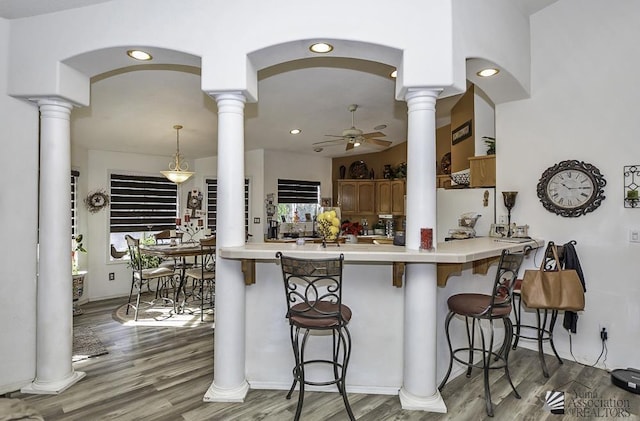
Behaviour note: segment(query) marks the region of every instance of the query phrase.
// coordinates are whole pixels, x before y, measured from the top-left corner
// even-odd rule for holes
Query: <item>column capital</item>
[[[430,89],[426,88],[422,89],[415,88],[411,88],[405,95],[405,100],[410,110],[415,109],[416,107],[424,109],[430,109],[435,110],[435,106],[437,98],[442,90],[443,89]]]
[[[36,102],[43,118],[49,117],[50,118],[60,118],[68,120],[70,119],[70,114],[73,108],[73,104],[67,101],[56,98],[38,98],[33,102]]]

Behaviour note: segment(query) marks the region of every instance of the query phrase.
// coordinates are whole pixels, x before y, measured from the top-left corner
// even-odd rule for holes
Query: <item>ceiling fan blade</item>
[[[341,138],[340,139],[336,139],[323,141],[316,142],[311,145],[326,145],[342,143],[346,140]]]
[[[354,143],[350,142],[348,143],[347,144],[345,150],[348,151],[354,148]]]
[[[387,136],[383,133],[379,132],[370,132],[372,133],[367,133],[360,135],[363,137],[367,139],[377,137],[383,137]]]
[[[364,139],[364,142],[367,143],[374,145],[383,147],[387,147],[391,145],[393,143],[390,141],[386,141],[386,140],[367,138],[369,139]]]
[[[345,136],[341,135],[335,135],[326,134],[323,136],[329,137],[342,138]]]

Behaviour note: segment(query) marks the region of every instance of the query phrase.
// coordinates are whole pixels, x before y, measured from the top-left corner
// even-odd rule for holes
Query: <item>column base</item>
[[[204,395],[203,400],[205,402],[243,402],[248,392],[249,388],[248,382],[244,381],[239,387],[232,389],[221,388],[217,386],[213,382],[212,384]]]
[[[60,394],[86,376],[85,372],[74,371],[71,376],[61,381],[49,382],[40,382],[37,380],[22,388],[20,392],[27,394]]]
[[[407,410],[417,410],[440,413],[447,413],[447,408],[437,388],[435,394],[429,397],[422,397],[413,395],[406,391],[404,387],[400,389],[399,396],[402,409]]]

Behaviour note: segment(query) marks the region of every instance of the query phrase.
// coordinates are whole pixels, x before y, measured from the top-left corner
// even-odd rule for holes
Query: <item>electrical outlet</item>
[[[110,281],[114,281],[115,279],[115,274],[114,272],[110,272],[108,275],[109,282]]]
[[[629,231],[629,242],[636,243],[640,243],[640,230],[634,229],[630,230]]]
[[[609,331],[606,325],[602,324],[599,324],[599,336],[602,341],[604,341],[608,340],[609,336]]]

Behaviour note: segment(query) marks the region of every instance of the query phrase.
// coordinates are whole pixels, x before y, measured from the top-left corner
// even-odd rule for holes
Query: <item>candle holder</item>
[[[508,211],[508,226],[507,237],[512,237],[511,220],[511,209],[515,206],[517,193],[519,193],[515,191],[505,191],[507,192],[502,192],[503,196],[504,204]]]

